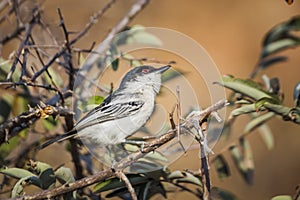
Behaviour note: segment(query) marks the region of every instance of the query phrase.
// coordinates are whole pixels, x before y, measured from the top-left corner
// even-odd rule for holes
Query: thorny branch
[[[83,178],[72,183],[65,185],[52,189],[46,190],[30,195],[25,195],[19,198],[14,198],[19,200],[46,199],[52,198],[81,188],[86,187],[98,182],[103,181],[115,175],[115,171],[121,171],[147,154],[153,151],[170,141],[177,136],[177,131],[172,129],[170,131],[149,143],[143,149],[143,151],[138,151],[131,154],[126,157],[120,161],[114,164],[114,169],[108,169],[97,173],[91,176]],[[194,116],[201,120],[204,116],[209,116],[211,113],[223,108],[227,105],[226,100],[221,100],[200,112],[199,110],[199,115]]]
[[[38,119],[42,118],[46,118],[51,115],[55,118],[58,115],[66,117],[72,115],[73,115],[73,113],[67,109],[62,107],[56,107],[48,105],[41,103],[41,105],[34,108],[30,108],[29,111],[23,113],[7,121],[0,125],[0,144],[1,144],[8,141],[9,137],[15,136],[13,135],[19,132],[19,131],[29,127],[32,124]]]

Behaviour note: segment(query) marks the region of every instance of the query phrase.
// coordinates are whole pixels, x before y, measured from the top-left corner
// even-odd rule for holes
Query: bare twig
[[[126,175],[121,171],[117,171],[116,173],[115,171],[116,178],[117,176],[120,180],[124,181],[125,184],[133,200],[138,200],[138,199],[133,187],[130,182]]]
[[[34,26],[39,19],[39,11],[36,9],[35,8],[32,19],[29,24],[27,24],[26,28],[26,32],[24,38],[21,43],[18,50],[17,51],[15,57],[16,55],[16,57],[11,67],[10,71],[7,76],[7,80],[8,82],[12,81],[12,76],[16,68],[16,66],[24,48],[31,34],[31,32]]]
[[[112,28],[105,38],[101,43],[94,51],[101,55],[105,52],[112,42],[114,37],[125,28],[130,21],[142,10],[144,6],[148,5],[149,0],[137,0],[128,12],[118,23],[114,28]],[[92,66],[97,60],[99,56],[100,55],[94,54],[90,54],[90,55],[86,60],[82,68],[83,71],[89,71]]]
[[[83,30],[76,35],[76,37],[69,42],[69,45],[73,45],[75,43],[81,38],[89,31],[93,24],[95,24],[98,18],[99,18],[114,4],[115,0],[111,0],[106,6],[94,15],[90,21]],[[35,81],[43,72],[49,68],[54,61],[65,53],[67,47],[65,46],[51,58],[49,59],[48,63],[43,66],[44,67],[37,72],[36,72],[32,78],[32,81]]]

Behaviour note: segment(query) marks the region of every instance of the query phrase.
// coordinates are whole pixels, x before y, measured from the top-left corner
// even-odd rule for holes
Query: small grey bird
[[[155,103],[155,97],[159,92],[161,85],[161,74],[171,67],[169,65],[158,68],[155,68],[151,66],[144,66],[136,67],[127,73],[122,80],[118,89],[116,90],[109,96],[98,106],[85,115],[75,126],[74,129],[68,132],[48,141],[41,145],[41,149],[55,142],[62,141],[69,138],[75,137],[79,137],[82,139],[91,141],[96,144],[103,146],[124,142],[126,138],[130,136],[145,124],[153,112]]]

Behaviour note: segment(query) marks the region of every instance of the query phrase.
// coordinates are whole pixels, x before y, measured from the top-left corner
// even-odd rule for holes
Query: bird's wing
[[[87,127],[100,123],[107,121],[114,120],[133,115],[134,114],[139,111],[144,104],[144,101],[138,100],[134,98],[130,99],[110,100],[113,98],[109,97],[104,101],[104,102],[92,110],[79,121],[75,126],[78,132],[86,127]]]

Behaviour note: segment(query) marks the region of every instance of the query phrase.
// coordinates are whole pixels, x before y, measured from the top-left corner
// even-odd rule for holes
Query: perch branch
[[[114,170],[110,169],[105,170],[97,173],[91,176],[83,178],[72,183],[55,188],[54,189],[44,190],[31,195],[25,195],[19,198],[14,199],[22,200],[45,199],[49,199],[81,188],[86,187],[98,182],[103,181],[111,177],[115,174],[114,171],[121,171],[135,162],[146,154],[155,150],[161,146],[165,144],[177,136],[177,130],[170,130],[170,131],[149,143],[143,148],[143,152],[139,151],[133,153],[129,155],[120,161],[114,164]],[[221,109],[227,105],[226,100],[220,100],[220,101],[201,111],[199,113],[196,117],[200,119],[204,116],[208,116],[211,113],[220,109]]]

